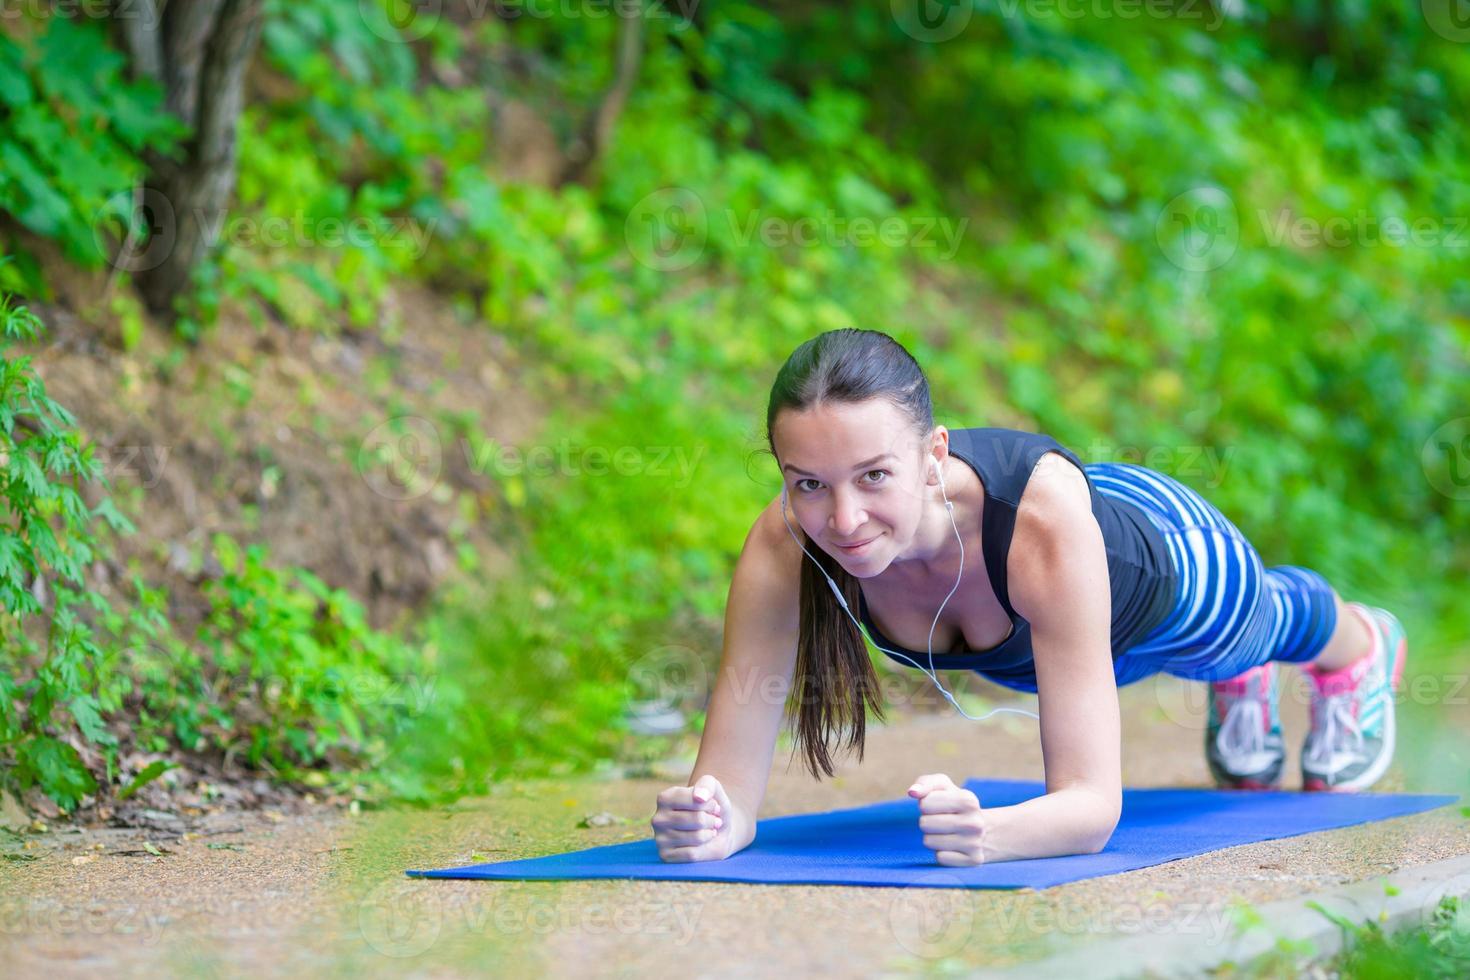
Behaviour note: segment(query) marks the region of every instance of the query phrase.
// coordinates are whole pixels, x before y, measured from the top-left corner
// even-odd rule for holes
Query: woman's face
[[[822,404],[802,412],[784,410],[778,414],[772,433],[791,510],[805,534],[858,579],[880,574],[913,539],[921,517],[927,482],[926,460],[934,458],[922,449],[911,422],[889,400],[877,398],[860,403]]]

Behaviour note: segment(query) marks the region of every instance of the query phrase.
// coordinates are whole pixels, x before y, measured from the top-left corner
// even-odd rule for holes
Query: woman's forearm
[[[1014,805],[985,809],[985,830],[981,845],[984,863],[1098,852],[1108,842],[1118,821],[1118,805],[1087,789],[1072,787],[1063,789]]]

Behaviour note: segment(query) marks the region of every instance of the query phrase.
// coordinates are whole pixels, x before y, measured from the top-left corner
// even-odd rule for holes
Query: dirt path
[[[378,812],[349,817],[327,812],[272,820],[263,814],[234,815],[222,833],[167,844],[167,855],[152,856],[135,830],[42,834],[0,866],[0,975],[14,977],[108,974],[428,976],[527,970],[640,977],[677,970],[703,975],[746,975],[765,969],[863,973],[931,973],[1024,962],[1059,946],[1127,932],[1196,933],[1206,942],[1233,928],[1233,902],[1259,904],[1470,852],[1470,823],[1458,806],[1365,826],[1239,847],[1150,868],[1037,892],[1015,892],[603,881],[537,882],[422,881],[404,878],[402,870],[507,859],[645,837],[656,791],[687,776],[686,764],[662,778],[523,783],[440,811]],[[1042,771],[1034,720],[999,714],[983,725],[954,716],[909,721],[871,731],[865,761],[845,764],[837,780],[815,785],[779,752],[763,817],[897,798],[915,775],[944,770],[957,779],[981,776],[1040,779]],[[1125,782],[1132,786],[1205,785],[1198,694],[1167,677],[1125,688]],[[1470,762],[1470,713],[1461,705],[1406,703],[1399,711],[1407,737],[1383,789],[1465,792]],[[1305,722],[1302,705],[1287,689],[1283,712],[1293,768]],[[620,826],[578,829],[580,817],[603,810],[635,820]]]

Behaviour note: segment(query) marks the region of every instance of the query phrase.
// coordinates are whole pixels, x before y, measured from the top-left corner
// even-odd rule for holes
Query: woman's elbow
[[[1093,832],[1089,837],[1086,853],[1098,853],[1103,850],[1111,839],[1121,819],[1121,797],[1110,798],[1099,796]]]
[[[1093,837],[1086,846],[1083,853],[1092,854],[1100,853],[1104,849],[1111,839],[1115,827],[1108,827],[1106,831]]]

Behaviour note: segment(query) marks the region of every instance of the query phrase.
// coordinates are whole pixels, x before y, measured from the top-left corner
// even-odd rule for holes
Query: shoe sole
[[[1272,791],[1281,789],[1283,785],[1282,775],[1279,771],[1276,779],[1271,781],[1245,776],[1226,775],[1215,763],[1209,761],[1208,746],[1206,750],[1207,766],[1216,789],[1228,790]],[[1265,667],[1273,672],[1269,682],[1275,685],[1274,668],[1269,663]],[[1279,769],[1284,769],[1285,753],[1275,765]]]
[[[1216,789],[1248,791],[1272,791],[1281,789],[1281,782],[1269,783],[1251,780],[1244,780],[1228,784],[1216,782]]]
[[[1385,735],[1382,749],[1374,763],[1367,770],[1350,780],[1342,783],[1328,784],[1320,779],[1304,780],[1304,789],[1312,791],[1343,792],[1353,792],[1368,788],[1382,777],[1392,761],[1396,743],[1396,711],[1392,696],[1398,690],[1406,657],[1407,637],[1401,638],[1394,652],[1394,659],[1389,671],[1390,683],[1390,699],[1385,711]]]

